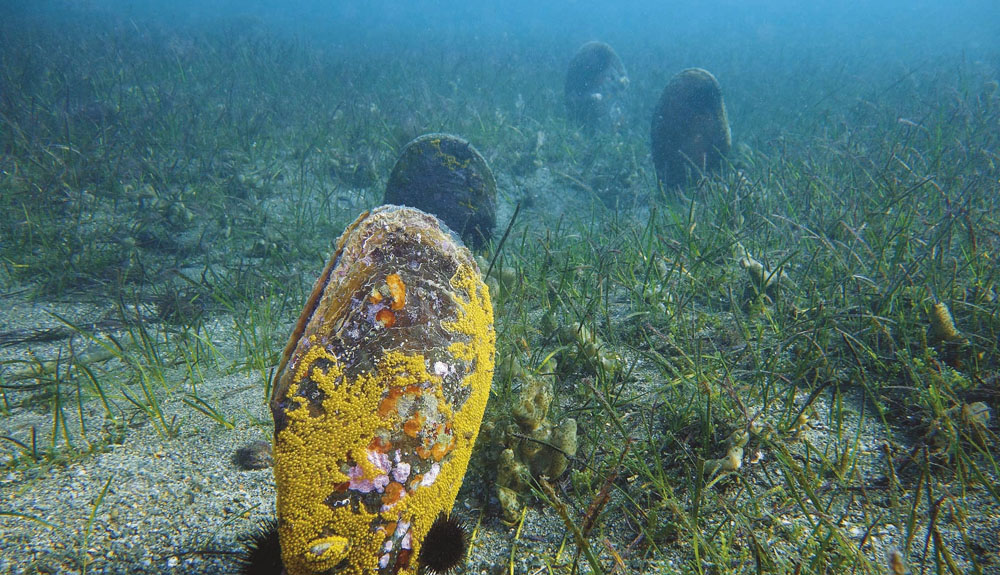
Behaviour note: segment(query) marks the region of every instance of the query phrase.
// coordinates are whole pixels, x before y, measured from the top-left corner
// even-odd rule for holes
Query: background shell
[[[564,89],[566,103],[571,119],[591,128],[609,114],[630,82],[624,66],[616,52],[607,43],[591,40],[580,47],[568,65]]]
[[[384,203],[411,206],[435,215],[459,235],[467,244],[476,249],[482,248],[490,239],[496,223],[496,184],[493,174],[485,160],[468,141],[453,135],[433,132],[414,139],[404,147],[391,172],[384,197]]]
[[[665,87],[659,99],[653,116],[651,129],[652,155],[658,179],[666,187],[682,186],[690,174],[696,177],[701,173],[717,171],[721,166],[723,157],[728,154],[731,147],[731,134],[720,85],[711,72],[698,68],[691,68],[676,74]]]

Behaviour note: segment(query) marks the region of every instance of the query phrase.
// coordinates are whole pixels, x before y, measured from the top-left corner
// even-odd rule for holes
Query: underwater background
[[[457,573],[1000,573],[1000,472],[997,415],[1000,399],[1000,4],[988,1],[508,2],[0,1],[0,573],[252,573],[253,535],[275,517],[273,383],[291,333],[344,228],[389,197],[412,144],[447,141],[475,184],[426,204],[489,217],[468,228],[440,214],[474,254],[492,300],[497,360],[482,425],[452,513],[468,532]],[[686,109],[667,96],[693,67],[708,72],[712,106]],[[589,46],[603,56],[593,84],[576,89],[570,71]],[[455,182],[442,180],[425,189],[452,190]]]

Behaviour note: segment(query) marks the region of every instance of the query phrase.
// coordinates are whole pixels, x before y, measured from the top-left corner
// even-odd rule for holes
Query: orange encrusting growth
[[[405,487],[401,484],[396,482],[392,482],[388,484],[382,497],[382,503],[388,506],[393,505],[399,501],[405,494]]]
[[[403,428],[405,434],[412,438],[416,438],[420,430],[422,429],[425,417],[418,413],[404,423]]]
[[[395,314],[391,310],[383,308],[379,310],[376,314],[375,318],[383,327],[388,328],[392,327],[395,323]]]
[[[386,418],[392,413],[396,412],[398,400],[405,394],[419,395],[422,391],[419,385],[409,385],[404,387],[396,387],[390,388],[380,403],[378,409],[378,413],[380,417]]]
[[[394,310],[399,310],[405,307],[406,299],[406,286],[399,274],[393,273],[386,276],[386,282],[393,300],[390,307]]]
[[[392,446],[391,442],[385,440],[380,437],[376,436],[372,440],[369,444],[368,448],[370,452],[387,453],[391,450]]]

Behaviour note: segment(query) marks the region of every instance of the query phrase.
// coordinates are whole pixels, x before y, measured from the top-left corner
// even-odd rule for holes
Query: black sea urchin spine
[[[239,558],[239,575],[281,575],[283,569],[277,524],[275,519],[267,519],[259,522],[253,531],[240,538],[243,548]]]

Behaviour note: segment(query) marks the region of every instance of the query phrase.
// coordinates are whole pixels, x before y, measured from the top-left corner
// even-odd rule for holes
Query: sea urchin
[[[260,521],[252,532],[245,534],[240,538],[243,548],[238,560],[240,575],[281,575],[283,569],[277,524],[273,518]]]
[[[455,517],[442,512],[435,520],[426,534],[419,552],[418,562],[421,573],[445,574],[460,564],[466,554],[468,546],[465,527],[461,521]]]

